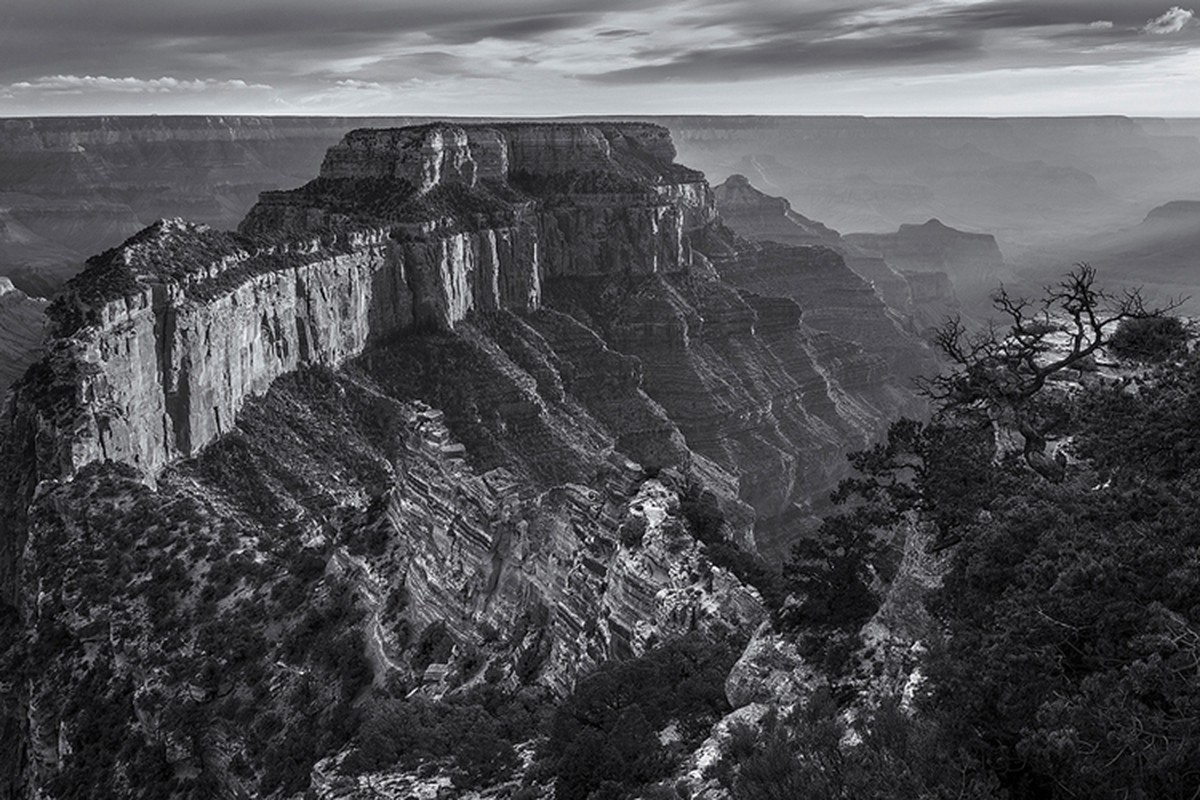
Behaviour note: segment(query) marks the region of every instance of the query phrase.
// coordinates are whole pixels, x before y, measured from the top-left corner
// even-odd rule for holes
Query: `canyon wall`
[[[566,358],[583,334],[635,358],[641,385],[694,450],[737,477],[739,495],[758,515],[758,545],[783,554],[796,533],[786,520],[818,503],[845,473],[844,453],[869,444],[898,413],[921,413],[907,382],[930,365],[927,353],[839,254],[825,248],[750,244],[722,226],[713,192],[698,173],[675,163],[670,136],[662,127],[642,124],[437,125],[352,132],[328,152],[318,178],[295,190],[265,193],[235,235],[177,221],[161,221],[93,260],[50,308],[56,337],[25,393],[71,397],[72,401],[39,406],[38,475],[64,479],[91,461],[112,460],[131,465],[151,479],[169,463],[192,457],[231,428],[247,398],[263,394],[278,377],[305,367],[338,368],[376,344],[410,331],[450,331],[475,313],[556,311],[573,323],[539,328],[556,360]],[[624,444],[639,462],[653,466],[686,463],[673,446],[630,434]],[[594,404],[610,423],[621,413]]]
[[[318,182],[351,183],[385,177],[412,187],[413,220],[388,229],[386,220],[348,221],[335,233],[324,227],[267,243],[267,231],[296,231],[290,220],[311,217],[304,191],[268,197],[247,219],[240,237],[177,221],[160,222],[92,261],[49,311],[58,334],[49,366],[69,373],[83,402],[58,423],[64,432],[56,472],[65,476],[92,460],[110,459],[131,464],[151,475],[172,460],[189,457],[230,427],[246,397],[264,392],[276,377],[306,365],[338,366],[375,341],[411,328],[450,329],[472,311],[533,310],[539,306],[541,281],[548,276],[659,272],[685,268],[691,255],[683,233],[712,211],[700,177],[672,164],[669,136],[651,127],[528,126],[516,135],[506,128],[433,128],[355,132],[330,153]],[[588,192],[549,198],[534,209],[532,198],[497,205],[491,219],[459,215],[430,217],[423,201],[439,188],[475,188],[479,181],[506,181],[510,172],[551,174],[567,167],[586,166],[594,176],[658,181],[642,192]],[[530,155],[545,147],[548,162],[535,168]],[[675,176],[692,185],[663,185]]]
[[[871,347],[886,350],[894,343],[905,349],[905,337],[896,338],[878,306],[863,293],[869,288],[896,316],[894,320],[910,331],[920,331],[937,324],[958,306],[950,277],[936,268],[947,261],[942,244],[928,242],[924,252],[913,246],[902,263],[891,263],[879,249],[862,246],[853,235],[844,237],[839,232],[795,212],[786,198],[770,196],[754,187],[744,175],[733,175],[714,189],[715,202],[722,217],[736,233],[757,242],[804,246],[802,264],[789,264],[787,259],[767,255],[769,244],[763,254],[730,261],[733,270],[725,278],[765,293],[802,294],[805,305],[813,310],[805,319],[816,326],[852,340],[866,339]],[[900,354],[901,371],[915,363],[910,355]],[[919,273],[905,270],[914,260],[925,264]],[[867,333],[873,326],[876,334]]]
[[[27,367],[39,358],[47,324],[45,313],[46,301],[36,298],[31,298],[17,288],[6,278],[0,276],[0,399],[5,395],[10,385],[21,376]]]

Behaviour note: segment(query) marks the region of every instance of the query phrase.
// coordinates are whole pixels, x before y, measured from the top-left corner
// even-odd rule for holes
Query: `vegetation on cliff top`
[[[768,797],[787,781],[806,780],[812,797],[891,797],[904,784],[902,796],[992,798],[1192,798],[1200,785],[1200,603],[1200,439],[1196,425],[1200,354],[1180,347],[1178,322],[1137,314],[1123,324],[1152,334],[1168,331],[1163,366],[1130,378],[1095,377],[1073,384],[1038,379],[1037,367],[1025,362],[1033,391],[974,395],[981,404],[953,402],[968,395],[953,392],[929,424],[902,421],[892,426],[887,442],[853,458],[861,476],[845,483],[842,498],[857,500],[826,523],[821,537],[798,547],[786,576],[797,601],[783,607],[780,618],[800,636],[852,636],[878,605],[877,577],[888,577],[887,533],[905,520],[928,529],[950,564],[926,603],[933,619],[912,714],[861,720],[858,735],[865,744],[839,763],[836,787],[812,777],[821,757],[840,758],[836,730],[806,753],[772,749],[776,738],[810,737],[829,720],[793,720],[777,730],[768,726],[759,750],[730,765],[734,788],[765,774],[768,788],[733,792],[735,797]],[[869,790],[846,788],[871,774],[871,764],[846,765],[873,752],[879,738],[909,742],[901,784]],[[1045,444],[1057,438],[1071,454],[1052,474],[1029,461],[1027,447],[996,448],[1021,423]],[[940,386],[965,390],[987,386],[998,374],[986,370],[987,347],[961,362],[973,384],[944,379]],[[1019,409],[988,409],[990,402],[1019,402]],[[1086,320],[1091,300],[1079,309]]]

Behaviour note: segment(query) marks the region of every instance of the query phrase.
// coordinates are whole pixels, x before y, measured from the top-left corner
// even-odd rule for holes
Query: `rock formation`
[[[879,309],[865,299],[859,279],[868,285],[908,329],[922,330],[937,323],[957,305],[952,286],[944,273],[925,273],[921,276],[897,270],[880,254],[849,241],[834,230],[795,212],[786,198],[769,196],[752,186],[746,176],[734,175],[714,189],[715,201],[723,219],[737,234],[758,242],[771,242],[836,251],[837,257],[811,250],[806,260],[810,263],[824,262],[825,290],[816,296],[807,284],[809,278],[778,264],[775,277],[758,279],[742,276],[741,280],[752,280],[750,287],[758,291],[787,294],[820,311],[810,315],[805,320],[817,326],[816,313],[828,318],[840,317],[843,325],[827,321],[829,331],[858,342],[867,333],[857,328],[864,323],[884,326],[867,343],[874,347],[892,341],[903,344],[905,340],[891,338]],[[900,359],[913,366],[913,356],[909,352]],[[793,272],[793,285],[789,286],[786,275]],[[838,256],[844,263],[840,269],[834,264]],[[771,259],[751,259],[765,263]]]
[[[975,294],[988,292],[1002,282],[1008,273],[1003,257],[994,237],[989,234],[963,232],[950,227],[934,218],[923,224],[902,224],[897,232],[889,234],[852,233],[845,236],[848,242],[881,256],[895,269],[912,272],[943,272],[949,275],[955,287]]]
[[[771,197],[755,188],[746,176],[736,173],[714,188],[714,197],[723,219],[738,234],[757,241],[773,241],[785,244],[836,247],[843,244],[840,234],[819,222],[807,218],[795,211],[788,200],[782,197]]]
[[[15,287],[8,278],[0,276],[0,397],[4,396],[9,386],[24,372],[27,367],[39,358],[47,324],[45,314],[46,302],[36,298],[31,298]]]
[[[760,598],[728,547],[782,553],[795,533],[789,520],[844,475],[843,453],[869,443],[913,399],[903,381],[923,352],[832,250],[747,243],[723,226],[702,175],[677,164],[667,130],[649,124],[425,125],[351,132],[329,152],[318,177],[295,191],[266,193],[234,234],[176,220],[160,221],[91,261],[51,304],[48,351],[14,388],[0,423],[0,601],[10,610],[0,622],[30,631],[42,672],[4,686],[3,784],[18,797],[50,792],[93,762],[107,765],[94,778],[118,794],[144,775],[114,757],[142,748],[136,764],[159,764],[215,782],[214,792],[275,794],[308,782],[277,765],[307,764],[348,744],[336,738],[363,692],[443,694],[496,681],[562,695],[581,671],[693,630],[749,634],[765,616]],[[72,653],[93,651],[86,671]],[[251,707],[254,726],[234,722]]]

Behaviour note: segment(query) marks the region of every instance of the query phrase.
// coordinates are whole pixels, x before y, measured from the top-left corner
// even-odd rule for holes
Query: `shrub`
[[[1109,341],[1109,348],[1120,357],[1143,362],[1159,363],[1177,356],[1187,348],[1188,330],[1179,317],[1159,316],[1157,317],[1131,318],[1122,321]]]
[[[579,681],[573,693],[555,710],[541,757],[544,766],[554,775],[556,796],[562,800],[593,797],[619,797],[638,796],[641,787],[668,776],[676,758],[661,742],[656,733],[669,723],[677,723],[684,751],[696,747],[716,720],[728,711],[723,682],[736,656],[736,649],[730,641],[714,641],[696,635],[668,644],[630,661],[611,662]]]
[[[455,643],[444,622],[439,621],[430,624],[423,630],[418,639],[411,661],[413,668],[418,672],[422,672],[430,665],[436,663],[444,663],[448,661]]]

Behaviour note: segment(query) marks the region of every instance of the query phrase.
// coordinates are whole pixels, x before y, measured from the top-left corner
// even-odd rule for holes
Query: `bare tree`
[[[1007,326],[990,322],[986,329],[972,334],[958,315],[949,319],[934,332],[934,343],[951,362],[950,369],[936,377],[919,381],[919,391],[934,403],[937,414],[982,414],[993,426],[997,440],[997,457],[1019,448],[1029,466],[1052,482],[1062,480],[1066,460],[1060,455],[1054,460],[1045,455],[1047,436],[1058,420],[1052,406],[1038,396],[1053,377],[1068,370],[1084,368],[1123,320],[1163,316],[1182,304],[1182,298],[1160,308],[1148,308],[1137,288],[1113,295],[1095,286],[1096,271],[1087,264],[1079,263],[1057,284],[1046,288],[1043,299],[1036,301],[1014,297],[1001,287],[993,297],[993,305]],[[1050,338],[1055,335],[1066,337],[1065,346],[1053,347]]]

